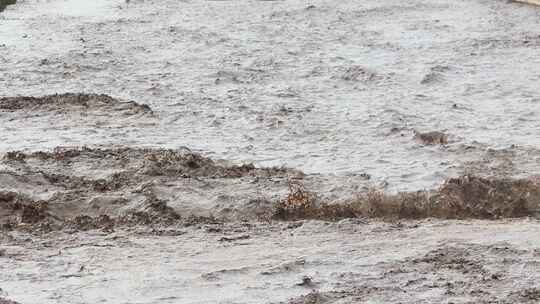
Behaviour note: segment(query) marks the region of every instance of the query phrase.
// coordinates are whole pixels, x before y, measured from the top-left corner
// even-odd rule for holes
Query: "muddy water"
[[[480,222],[429,221],[397,225],[345,221],[328,225],[312,222],[296,225],[269,225],[264,228],[236,225],[221,227],[208,226],[201,229],[188,228],[162,231],[163,235],[156,237],[157,230],[141,229],[128,232],[122,231],[109,235],[99,232],[70,234],[56,233],[52,239],[25,235],[13,235],[9,241],[3,240],[6,251],[0,262],[0,269],[10,269],[2,274],[2,287],[6,295],[23,303],[266,303],[458,303],[537,303],[540,298],[537,236],[540,231],[538,222],[524,221]]]
[[[8,7],[0,14],[0,153],[22,149],[26,152],[5,154],[0,162],[0,225],[7,229],[0,230],[0,303],[4,297],[26,303],[341,303],[440,303],[446,300],[458,303],[537,303],[540,299],[537,276],[539,255],[538,220],[459,221],[431,220],[390,223],[353,218],[335,223],[303,220],[296,222],[261,222],[260,216],[272,211],[272,203],[286,196],[290,179],[297,178],[327,202],[341,202],[373,187],[386,191],[430,189],[449,177],[467,174],[500,178],[525,178],[537,182],[540,169],[539,77],[540,9],[498,0],[453,1],[443,0],[390,1],[203,1],[27,0]],[[202,216],[186,224],[168,225],[191,215]],[[62,148],[53,153],[43,153],[59,146],[86,146],[91,148]],[[528,195],[524,201],[539,205],[536,195]],[[115,227],[109,220],[127,225]]]
[[[538,86],[539,10],[533,7],[496,1],[343,1],[339,3],[324,1],[193,1],[66,1],[26,1],[11,7],[0,16],[0,96],[28,95],[32,96],[66,92],[105,93],[117,98],[149,104],[160,119],[140,121],[146,127],[134,128],[120,125],[113,119],[102,119],[93,124],[79,124],[77,119],[64,115],[32,120],[32,124],[12,116],[0,114],[0,150],[28,149],[33,150],[51,149],[59,145],[104,145],[112,144],[179,148],[185,146],[213,157],[240,162],[253,161],[260,166],[285,165],[313,173],[349,175],[365,173],[391,189],[409,189],[430,188],[467,167],[464,161],[483,161],[486,149],[493,149],[509,155],[514,167],[510,175],[526,175],[539,173],[540,136]],[[427,146],[412,140],[415,132],[442,131],[449,135],[448,147]]]

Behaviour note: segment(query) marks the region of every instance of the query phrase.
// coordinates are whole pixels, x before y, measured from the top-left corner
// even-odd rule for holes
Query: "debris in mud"
[[[482,219],[515,218],[536,215],[540,206],[540,183],[533,180],[521,180],[484,178],[466,175],[458,178],[449,179],[439,189],[430,191],[405,192],[394,195],[388,195],[378,191],[372,191],[359,195],[358,199],[346,203],[336,204],[329,204],[318,200],[316,195],[304,189],[302,183],[292,183],[287,198],[276,202],[272,218],[280,220],[317,219],[326,220],[338,220],[344,218],[364,217],[397,219],[401,218],[418,219],[432,217],[436,218],[455,219],[477,218]]]
[[[133,101],[123,102],[104,94],[65,93],[45,96],[41,97],[4,97],[0,98],[0,111],[8,112],[23,111],[41,111],[59,113],[90,111],[119,112],[124,115],[151,114],[152,110],[148,105],[140,104]]]
[[[448,135],[442,132],[437,131],[433,131],[424,133],[419,132],[415,130],[414,133],[414,139],[426,145],[443,145],[448,144]]]

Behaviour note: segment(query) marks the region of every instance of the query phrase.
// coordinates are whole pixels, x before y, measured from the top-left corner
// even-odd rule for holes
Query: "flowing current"
[[[0,113],[0,151],[24,150],[48,150],[58,146],[142,146],[174,148],[187,147],[211,157],[240,163],[253,162],[259,166],[288,166],[310,173],[346,175],[368,174],[372,181],[396,190],[413,190],[433,187],[446,178],[462,173],[484,161],[487,153],[501,155],[513,165],[503,173],[515,176],[539,174],[540,88],[540,18],[538,9],[523,5],[509,5],[504,1],[183,1],[55,0],[51,1],[22,1],[0,13],[0,96],[37,96],[68,92],[98,93],[149,105],[156,114],[154,118],[127,118],[112,112],[91,119],[77,115],[38,116],[30,109],[14,114]],[[441,131],[450,137],[445,147],[425,145],[413,139],[415,132]],[[478,170],[492,173],[491,165]]]
[[[0,304],[74,304],[196,304],[219,303],[257,304],[358,303],[540,303],[540,9],[506,0],[409,0],[0,0]]]

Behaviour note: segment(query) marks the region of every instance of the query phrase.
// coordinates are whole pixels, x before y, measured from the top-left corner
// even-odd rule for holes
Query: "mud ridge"
[[[277,202],[274,209],[273,218],[283,220],[315,219],[332,220],[345,218],[362,217],[394,219],[415,219],[428,218],[461,219],[492,219],[537,216],[540,210],[540,183],[534,179],[508,179],[486,178],[469,175],[465,175],[460,177],[449,179],[436,190],[426,190],[414,192],[403,192],[392,196],[381,191],[374,190],[358,194],[357,199],[339,204],[331,204],[320,200],[315,193],[306,190],[301,183],[297,182],[290,184],[289,193],[286,198]]]
[[[247,220],[265,221],[276,220],[293,221],[307,219],[333,221],[346,218],[409,219],[439,218],[450,219],[492,219],[537,216],[540,209],[540,185],[538,180],[485,177],[466,175],[448,180],[437,189],[390,194],[374,188],[354,192],[345,188],[334,194],[333,200],[324,195],[324,189],[331,189],[319,175],[305,175],[300,171],[284,168],[258,168],[251,164],[237,165],[209,158],[186,149],[116,148],[60,147],[50,151],[25,152],[15,151],[4,154],[0,164],[0,200],[2,204],[0,223],[5,230],[32,227],[38,232],[65,228],[79,230],[97,229],[112,230],[115,226],[138,225],[191,225],[199,223]],[[307,187],[316,187],[319,193],[310,191]]]
[[[147,105],[138,103],[133,101],[123,102],[110,96],[102,94],[66,93],[64,94],[58,94],[39,97],[29,97],[25,96],[17,97],[4,97],[0,98],[0,111],[7,112],[29,111],[34,112],[38,111],[60,113],[68,113],[88,111],[116,111],[121,112],[125,115],[148,114],[152,114],[152,109]]]
[[[78,148],[60,147],[50,151],[27,152],[17,151],[6,153],[1,160],[0,183],[0,201],[2,205],[0,223],[5,230],[30,227],[45,231],[68,228],[78,230],[98,229],[111,230],[116,226],[135,225],[190,225],[207,222],[220,222],[213,212],[223,213],[220,218],[236,218],[242,214],[258,217],[265,208],[270,208],[271,202],[261,198],[256,188],[264,188],[282,184],[291,176],[302,176],[302,172],[284,168],[257,168],[252,164],[233,165],[222,161],[216,161],[185,149],[91,148],[86,147]],[[236,210],[227,207],[199,209],[197,200],[211,204],[231,204]],[[235,188],[242,189],[235,195],[231,195]]]

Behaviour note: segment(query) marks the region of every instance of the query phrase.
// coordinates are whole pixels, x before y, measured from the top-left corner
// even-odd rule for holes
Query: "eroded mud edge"
[[[58,148],[52,152],[39,152],[27,153],[18,151],[6,153],[0,163],[0,223],[3,230],[23,229],[46,232],[61,229],[81,230],[100,229],[111,231],[117,226],[151,225],[167,226],[242,221],[293,221],[307,219],[333,221],[347,218],[408,219],[438,218],[451,219],[492,219],[537,216],[540,209],[540,182],[538,178],[516,179],[467,175],[447,180],[438,189],[390,194],[369,185],[352,193],[349,187],[339,193],[344,199],[330,200],[324,194],[324,180],[319,176],[306,175],[296,170],[285,168],[257,168],[251,164],[235,165],[213,160],[187,149],[179,150],[124,148],[83,148]]]

